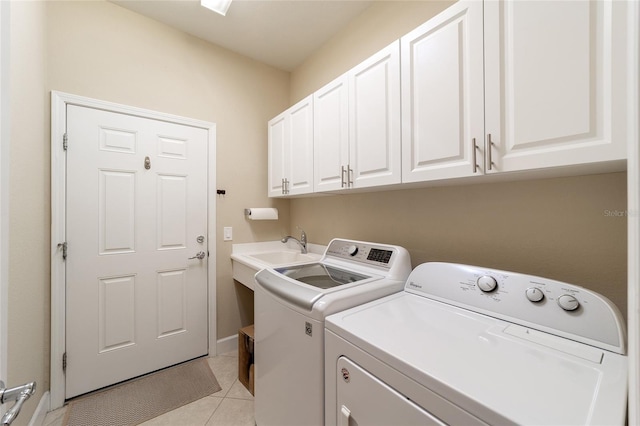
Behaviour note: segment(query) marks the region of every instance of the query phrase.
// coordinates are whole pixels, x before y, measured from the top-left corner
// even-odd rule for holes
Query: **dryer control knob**
[[[498,285],[496,280],[494,277],[487,275],[483,276],[481,276],[477,281],[477,286],[484,292],[490,292],[494,291],[497,287]]]
[[[574,296],[565,294],[560,296],[557,300],[558,303],[561,308],[567,311],[572,311],[577,309],[580,305],[578,301]]]
[[[526,296],[529,301],[534,302],[539,302],[544,299],[544,296],[543,291],[536,287],[531,287],[526,290]]]
[[[358,247],[355,245],[350,245],[347,250],[349,255],[351,256],[355,256],[358,252]]]

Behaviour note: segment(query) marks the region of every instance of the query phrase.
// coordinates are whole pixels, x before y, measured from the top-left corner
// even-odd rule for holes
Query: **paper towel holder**
[[[250,220],[278,220],[278,212],[276,208],[245,208],[244,211],[245,217]]]

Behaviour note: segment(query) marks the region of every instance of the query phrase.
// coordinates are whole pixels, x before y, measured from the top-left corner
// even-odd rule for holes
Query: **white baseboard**
[[[230,352],[237,352],[238,348],[238,335],[233,335],[222,339],[217,340],[217,354],[213,355],[218,355]]]
[[[46,391],[42,396],[34,413],[33,414],[28,426],[43,426],[46,415],[50,408],[50,392]]]

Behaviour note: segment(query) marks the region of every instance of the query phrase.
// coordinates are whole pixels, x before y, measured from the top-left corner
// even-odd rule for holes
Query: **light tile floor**
[[[208,358],[209,363],[222,389],[218,392],[143,423],[144,426],[173,426],[177,425],[186,426],[254,426],[254,398],[238,380],[238,357],[236,351]],[[66,406],[48,413],[45,419],[44,426],[62,426],[66,411]]]

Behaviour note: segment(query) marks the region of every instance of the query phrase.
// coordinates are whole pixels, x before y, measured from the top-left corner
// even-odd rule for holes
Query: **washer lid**
[[[519,424],[624,424],[626,409],[627,357],[497,319],[408,293],[403,292],[327,317],[325,327],[477,417],[491,424],[506,419]]]

